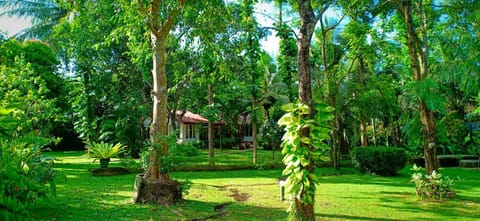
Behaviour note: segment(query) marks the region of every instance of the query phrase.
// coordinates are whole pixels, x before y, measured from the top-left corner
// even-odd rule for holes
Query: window
[[[253,130],[251,125],[245,125],[244,130],[244,136],[249,137],[253,136]]]
[[[196,137],[194,124],[186,124],[185,127],[185,139],[195,139]]]

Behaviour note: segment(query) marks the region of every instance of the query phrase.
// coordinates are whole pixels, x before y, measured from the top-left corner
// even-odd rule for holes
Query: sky
[[[0,31],[5,32],[7,37],[11,37],[20,31],[30,26],[30,20],[23,18],[19,19],[15,17],[2,16],[0,19]],[[273,23],[274,21],[267,17],[261,14],[271,14],[272,17],[276,17],[275,16],[276,11],[273,3],[257,3],[255,6],[255,16],[260,26],[269,27],[273,27]],[[279,40],[275,35],[275,31],[272,31],[272,34],[265,39],[261,39],[260,43],[265,51],[274,57],[278,54],[278,50]],[[0,8],[0,13],[4,11]]]
[[[0,31],[5,32],[7,32],[6,37],[10,37],[22,30],[29,27],[30,25],[30,20],[24,19],[18,19],[14,17],[11,18],[7,16],[4,16],[0,17]],[[2,9],[0,9],[0,12],[2,12]]]
[[[274,21],[271,19],[267,17],[262,15],[263,14],[268,14],[272,16],[270,17],[276,17],[278,12],[275,8],[273,3],[257,3],[255,6],[255,16],[260,26],[265,27],[273,27],[274,25],[273,26]],[[277,34],[273,31],[272,30],[272,34],[265,39],[261,39],[260,43],[265,51],[275,58],[276,57],[274,56],[278,54],[279,46],[279,38],[275,36]]]

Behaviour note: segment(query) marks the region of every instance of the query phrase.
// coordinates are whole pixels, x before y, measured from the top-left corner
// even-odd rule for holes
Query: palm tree
[[[7,9],[0,13],[0,16],[5,16],[31,19],[32,26],[21,31],[14,36],[19,39],[24,39],[33,38],[46,40],[51,33],[54,26],[58,24],[60,20],[68,15],[68,10],[59,7],[59,5],[52,0],[0,0],[0,8]]]

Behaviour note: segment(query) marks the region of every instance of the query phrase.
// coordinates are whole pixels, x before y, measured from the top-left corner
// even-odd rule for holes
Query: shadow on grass
[[[348,174],[341,176],[324,176],[320,177],[320,183],[339,184],[347,184],[370,185],[388,186],[397,187],[413,187],[413,183],[409,183],[409,177],[405,175],[401,175],[393,177],[385,177],[368,175],[356,174]]]
[[[414,188],[414,184],[410,182],[411,174],[410,167],[406,166],[397,176],[387,176],[387,177],[364,174],[360,174],[355,172],[341,176],[321,176],[320,179],[321,179],[320,183],[343,184],[359,184],[387,186],[398,187],[410,187]],[[439,171],[445,176],[448,176],[455,181],[455,188],[460,191],[464,191],[469,192],[473,190],[476,192],[480,192],[480,187],[478,184],[478,180],[480,180],[480,170],[474,170],[462,168],[443,168]]]
[[[316,217],[319,218],[321,219],[319,220],[325,219],[329,219],[348,220],[353,220],[372,221],[385,221],[400,220],[398,219],[379,218],[375,218],[362,216],[341,215],[327,214],[319,213],[315,213]]]
[[[57,198],[46,207],[37,208],[32,211],[34,218],[38,220],[73,220],[77,221],[86,220],[189,220],[197,218],[204,218],[213,216],[218,213],[214,211],[213,207],[224,202],[220,202],[225,198],[214,199],[208,198],[207,203],[194,198],[189,199],[174,206],[166,207],[155,205],[138,205],[131,202],[135,174],[122,175],[105,177],[92,177],[88,171],[89,168],[96,168],[95,164],[59,163],[54,167],[63,174],[65,178],[57,177]],[[262,207],[261,204],[251,205],[241,202],[235,202],[227,207],[225,216],[219,220],[285,220],[286,216],[285,208]],[[253,170],[251,171],[240,171],[236,173],[228,172],[206,172],[176,173],[173,177],[177,179],[195,179],[210,178],[210,176],[236,178],[239,174],[245,177],[257,176],[262,177],[278,177],[279,171],[271,171]],[[202,198],[201,191],[197,195]],[[226,197],[232,202],[232,198]]]
[[[480,208],[478,201],[476,203],[465,198],[466,197],[457,196],[457,198],[451,199],[436,200],[424,199],[418,199],[415,193],[397,192],[379,192],[380,196],[376,196],[383,202],[382,206],[391,209],[399,211],[405,211],[409,213],[420,214],[425,214],[425,217],[431,217],[426,214],[433,213],[442,220],[466,220],[464,219],[474,220],[478,217],[478,213],[472,212]]]
[[[392,209],[400,211],[405,211],[411,213],[420,214],[424,214],[424,218],[431,217],[427,214],[433,213],[438,216],[440,220],[464,220],[468,219],[470,220],[474,220],[478,218],[478,214],[471,212],[476,209],[474,205],[468,206],[463,203],[457,203],[426,201],[420,201],[416,203],[404,203],[400,206],[394,206],[386,204],[382,206]]]
[[[88,220],[158,220],[166,221],[172,220],[204,220],[207,218],[220,218],[214,220],[228,220],[237,221],[260,220],[284,220],[287,216],[284,208],[270,208],[254,206],[238,203],[233,203],[225,207],[225,213],[219,216],[218,212],[213,209],[222,202],[205,202],[193,200],[184,200],[175,205],[169,207],[153,204],[135,204],[126,201],[122,203],[109,203],[93,202],[86,199],[67,202],[63,201],[58,202],[49,207],[39,208],[34,211],[34,218],[41,220],[73,220],[77,221]]]
[[[92,163],[55,163],[54,166],[55,169],[59,169],[63,170],[66,169],[83,170],[87,170],[93,168],[99,168],[99,165]]]

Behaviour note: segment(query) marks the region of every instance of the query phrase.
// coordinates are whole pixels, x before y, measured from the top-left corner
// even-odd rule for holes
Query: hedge
[[[407,161],[407,155],[405,150],[401,148],[393,147],[357,147],[352,150],[351,154],[352,158],[352,162],[354,166],[359,172],[363,173],[367,173],[384,176],[392,176],[397,174],[405,165]]]

